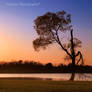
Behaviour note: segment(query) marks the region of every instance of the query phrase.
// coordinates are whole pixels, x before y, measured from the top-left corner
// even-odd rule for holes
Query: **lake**
[[[39,73],[35,74],[0,74],[0,78],[28,78],[41,79],[46,80],[44,79],[53,80],[69,80],[71,76],[71,74],[69,73],[60,73],[62,74],[58,73],[50,73],[52,74],[46,73]],[[78,81],[92,81],[92,74],[88,74],[84,73],[82,74],[76,73],[75,75],[75,79],[73,80]]]

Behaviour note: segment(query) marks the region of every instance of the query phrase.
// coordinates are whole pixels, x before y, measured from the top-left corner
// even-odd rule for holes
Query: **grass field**
[[[44,80],[39,80],[25,79],[0,79],[0,92],[92,92],[92,82],[87,82],[89,81],[83,82],[79,82],[75,81],[77,82],[67,81],[58,81]]]

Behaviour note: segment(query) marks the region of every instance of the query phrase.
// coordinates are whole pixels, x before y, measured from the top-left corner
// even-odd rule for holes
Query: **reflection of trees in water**
[[[92,76],[88,74],[81,74],[81,78],[84,80],[92,80]]]
[[[73,74],[72,72],[72,76],[71,79],[73,76],[74,80],[81,80],[79,81],[83,80],[88,81],[88,80],[92,80],[92,75],[83,73],[79,73],[75,74],[76,73]]]
[[[79,73],[78,75],[78,79],[81,80],[86,80],[86,78],[83,73]]]
[[[75,73],[72,73],[70,79],[70,80],[74,80],[75,78]]]

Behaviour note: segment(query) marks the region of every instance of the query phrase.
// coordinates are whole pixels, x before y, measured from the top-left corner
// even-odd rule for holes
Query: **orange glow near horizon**
[[[0,59],[1,63],[3,61],[8,61],[6,62],[21,60],[26,60],[30,61],[32,60],[37,62],[44,63],[42,64],[50,62],[54,64],[61,64],[59,63],[67,64],[68,62],[69,61],[64,61],[65,52],[61,50],[61,49],[58,45],[54,44],[56,45],[52,45],[48,47],[47,48],[46,50],[42,50],[38,52],[35,51],[32,45],[32,41],[30,41],[29,45],[28,42],[27,44],[25,40],[23,43],[23,40],[19,39],[17,35],[17,39],[11,36],[5,35],[4,36],[0,36]],[[88,49],[89,48],[84,48],[87,50],[83,51],[85,62],[85,64],[92,65],[91,61],[90,63],[91,57],[91,52],[90,48]]]
[[[42,50],[38,52],[35,51],[32,45],[32,41],[34,38],[34,37],[28,41],[23,38],[21,34],[17,34],[17,33],[12,35],[8,33],[7,34],[8,30],[12,30],[14,28],[10,27],[10,28],[6,26],[7,27],[3,27],[3,25],[0,29],[0,30],[4,30],[0,33],[0,59],[1,63],[3,61],[9,62],[12,61],[25,60],[32,61],[30,60],[38,62],[45,64],[43,63],[47,63],[50,62],[54,64],[58,64],[62,63],[63,64],[67,64],[68,62],[69,61],[64,61],[65,52],[61,50],[61,49],[57,44],[49,46],[46,50]],[[85,50],[83,50],[84,60],[85,60],[85,64],[90,65],[92,65],[91,58],[92,51],[91,50],[91,46],[87,46],[90,48],[86,48],[86,46],[84,46]],[[4,31],[7,30],[7,32]],[[31,35],[32,34],[28,35],[31,36]],[[30,38],[29,36],[28,38]]]

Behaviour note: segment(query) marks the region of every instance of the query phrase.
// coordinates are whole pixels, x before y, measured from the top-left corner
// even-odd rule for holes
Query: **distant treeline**
[[[0,73],[70,73],[74,70],[72,70],[72,65],[71,64],[65,65],[61,64],[57,66],[55,66],[51,63],[48,63],[44,65],[40,63],[31,61],[30,62],[28,61],[22,62],[24,61],[20,60],[16,62],[12,62],[2,63],[0,65]],[[75,68],[75,72],[78,73],[92,73],[92,66],[84,65],[86,66],[76,65]]]

